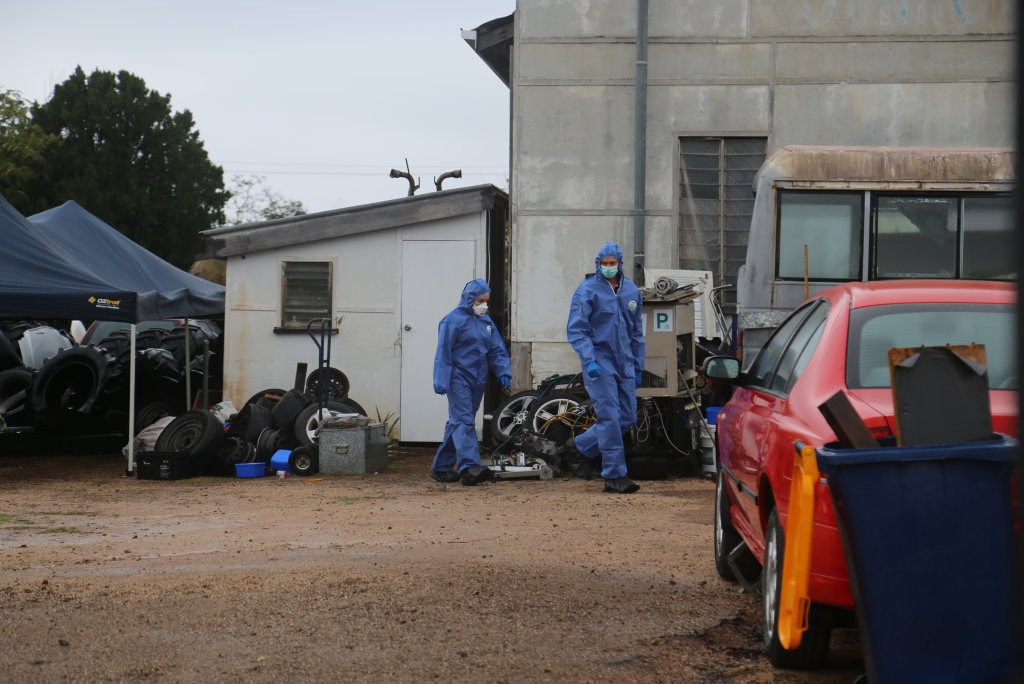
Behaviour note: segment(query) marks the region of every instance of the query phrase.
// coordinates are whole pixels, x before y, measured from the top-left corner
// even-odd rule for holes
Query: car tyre
[[[192,456],[194,466],[200,471],[205,470],[208,462],[213,458],[222,444],[224,435],[222,423],[211,412],[200,410],[191,410],[176,417],[166,426],[157,438],[154,449],[158,452],[170,452]]]
[[[308,476],[313,475],[319,472],[319,462],[317,448],[311,445],[296,447],[289,456],[288,461],[288,469],[291,474],[299,476]]]
[[[758,576],[759,565],[756,558],[745,544],[732,522],[729,512],[729,502],[725,481],[725,476],[720,473],[716,485],[716,497],[714,517],[714,535],[713,539],[715,567],[720,577],[732,582],[744,580],[751,581]],[[737,577],[728,559],[729,554],[740,544],[744,544],[743,550],[734,561],[743,578]]]
[[[490,424],[491,434],[496,444],[500,445],[520,431],[526,422],[529,408],[532,402],[538,395],[537,391],[528,390],[513,394],[500,403],[492,413]]]
[[[831,628],[820,619],[816,620],[813,605],[808,618],[808,627],[802,636],[800,646],[791,650],[784,648],[779,640],[778,626],[785,544],[783,531],[777,509],[773,508],[769,514],[766,536],[764,563],[762,574],[762,607],[763,637],[767,659],[775,668],[806,670],[819,668],[824,664],[828,651]]]
[[[300,447],[314,444],[316,435],[322,422],[333,415],[354,413],[366,415],[347,400],[330,400],[325,409],[321,410],[318,404],[314,402],[306,407],[299,413],[294,422],[294,437]]]
[[[340,370],[333,368],[326,369],[328,377],[328,399],[338,400],[347,398],[350,390],[350,382],[346,375]],[[306,380],[305,387],[305,392],[313,401],[317,401],[320,396],[320,369],[316,369],[310,373]]]

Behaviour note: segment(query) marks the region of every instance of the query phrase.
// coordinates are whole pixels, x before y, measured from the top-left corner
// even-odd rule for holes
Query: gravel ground
[[[372,475],[241,479],[204,477],[172,481],[127,478],[122,456],[0,457],[0,663],[6,681],[464,681],[853,682],[865,669],[856,631],[836,632],[826,669],[812,673],[773,670],[761,653],[758,597],[720,579],[714,571],[711,545],[713,483],[691,477],[644,482],[636,495],[602,494],[600,480],[510,480],[469,487],[439,484],[428,478],[431,450],[406,448],[390,452],[387,472]]]

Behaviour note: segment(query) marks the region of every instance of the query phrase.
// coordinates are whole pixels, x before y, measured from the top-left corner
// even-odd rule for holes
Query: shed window
[[[330,262],[285,261],[283,265],[282,278],[282,314],[281,327],[288,329],[306,329],[308,324],[312,320],[331,317],[332,305],[331,295],[332,291],[332,270]]]

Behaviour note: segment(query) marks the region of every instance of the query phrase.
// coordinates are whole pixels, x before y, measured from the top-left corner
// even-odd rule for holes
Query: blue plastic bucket
[[[706,420],[709,425],[715,425],[717,422],[717,418],[720,411],[722,407],[706,407]]]

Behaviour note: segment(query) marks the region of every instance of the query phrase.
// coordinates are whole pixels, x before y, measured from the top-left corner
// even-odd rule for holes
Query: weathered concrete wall
[[[646,262],[652,268],[678,268],[679,138],[685,136],[753,135],[768,138],[768,151],[791,144],[1013,146],[1014,120],[1015,1],[1001,0],[650,0],[646,144]],[[603,240],[618,240],[631,264],[633,245],[634,110],[636,63],[636,3],[619,0],[517,0],[512,81],[512,340],[535,346],[529,355],[534,380],[563,371],[575,361],[563,338],[570,296]]]

